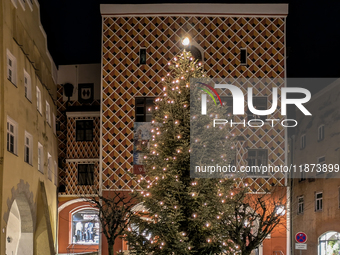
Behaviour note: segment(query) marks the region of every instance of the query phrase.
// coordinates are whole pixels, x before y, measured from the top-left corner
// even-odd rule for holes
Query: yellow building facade
[[[57,204],[57,185],[58,181],[57,166],[58,159],[56,129],[56,68],[47,48],[46,35],[40,22],[39,3],[35,0],[0,0],[0,7],[0,131],[0,207],[1,215],[0,254],[22,254],[55,254],[56,238]]]

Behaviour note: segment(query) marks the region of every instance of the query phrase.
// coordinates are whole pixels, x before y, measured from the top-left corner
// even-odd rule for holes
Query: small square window
[[[8,80],[12,82],[15,86],[17,82],[17,65],[16,58],[11,54],[9,50],[7,50],[7,76]]]
[[[7,117],[7,150],[12,153],[16,155],[17,155],[17,148],[18,130],[18,124],[13,120],[9,117]]]
[[[32,135],[25,131],[25,138],[24,161],[29,164],[32,165],[33,155],[33,139]]]
[[[93,120],[77,120],[76,123],[76,141],[92,141],[93,139]]]
[[[304,133],[302,136],[301,134],[300,147],[302,149],[304,149],[306,146],[306,136]]]
[[[322,125],[320,127],[319,125],[318,132],[318,141],[320,141],[324,140],[325,132],[325,127],[326,126]]]
[[[46,120],[49,125],[51,125],[51,119],[50,110],[50,106],[48,102],[46,100]]]
[[[315,194],[315,210],[317,211],[321,211],[323,208],[323,193],[321,192],[319,192]]]
[[[93,185],[94,183],[94,164],[78,164],[78,185]]]
[[[43,164],[43,147],[39,142],[38,145],[38,171],[42,173],[44,173]]]
[[[36,86],[36,90],[37,106],[37,110],[40,112],[38,113],[42,113],[41,93],[40,89],[37,87]]]

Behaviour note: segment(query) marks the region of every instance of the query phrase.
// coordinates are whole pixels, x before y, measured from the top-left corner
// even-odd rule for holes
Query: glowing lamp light
[[[186,37],[182,40],[182,44],[185,46],[188,46],[190,43],[190,39],[187,37]]]

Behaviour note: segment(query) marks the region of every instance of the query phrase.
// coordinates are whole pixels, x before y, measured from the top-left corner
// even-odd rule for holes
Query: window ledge
[[[26,96],[25,97],[31,104],[32,104],[31,98],[30,100],[27,96]]]
[[[12,154],[13,154],[13,155],[18,157],[19,156],[15,153],[8,150],[7,151]]]
[[[28,162],[24,161],[24,162],[32,167],[33,167],[33,164],[32,164]]]

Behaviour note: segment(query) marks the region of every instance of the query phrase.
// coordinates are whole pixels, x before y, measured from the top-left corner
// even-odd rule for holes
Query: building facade
[[[98,211],[94,209],[89,202],[84,201],[85,197],[94,195],[99,191],[100,117],[100,64],[89,64],[85,65],[73,65],[59,66],[58,75],[58,102],[57,100],[58,110],[57,119],[59,124],[59,128],[57,132],[59,141],[59,172],[60,177],[59,182],[58,205],[58,254],[65,254],[98,252],[100,237],[99,232]],[[66,91],[71,87],[70,94]]]
[[[0,125],[1,129],[0,144],[0,198],[1,225],[0,254],[55,254],[56,243],[57,201],[57,190],[58,174],[57,170],[58,150],[56,131],[56,74],[56,68],[47,48],[46,35],[40,22],[39,3],[35,0],[0,0],[0,7],[0,74]]]
[[[330,170],[325,173],[316,173],[315,167],[314,173],[300,173],[291,179],[292,195],[292,240],[297,232],[303,232],[307,234],[307,250],[298,251],[293,248],[294,254],[311,255],[319,255],[338,254],[340,250],[340,228],[338,223],[340,218],[340,186],[339,173],[334,173],[336,169],[335,167],[332,174]],[[339,152],[339,115],[340,117],[339,107],[340,81],[336,80],[313,96],[311,100],[306,104],[306,108],[311,112],[312,116],[304,116],[301,112],[297,112],[297,121],[299,122],[294,139],[293,148],[293,164],[299,166],[307,164],[311,170],[313,164],[327,164],[339,168],[340,157]]]
[[[182,50],[181,41],[184,37],[190,37],[192,48],[201,59],[205,70],[210,77],[235,84],[247,95],[247,86],[251,86],[258,109],[268,109],[272,104],[272,87],[285,87],[286,66],[285,53],[285,22],[289,6],[277,4],[272,5],[260,4],[253,5],[217,4],[155,4],[153,5],[101,5],[102,23],[102,60],[100,162],[99,175],[101,188],[104,195],[109,190],[128,192],[132,189],[140,189],[128,172],[138,173],[134,167],[134,129],[142,123],[150,121],[146,109],[152,105],[152,98],[162,95],[161,78],[167,75],[167,63]],[[233,127],[233,132],[238,136],[236,162],[237,166],[268,164],[275,165],[283,165],[287,164],[286,143],[286,129],[278,123],[272,126],[267,123],[262,127],[255,128],[240,124]],[[289,233],[289,218],[287,218],[287,225],[276,229],[254,253],[261,254],[290,254]],[[287,180],[281,172],[261,178],[255,177],[241,180],[249,186],[253,192],[263,192],[274,186],[286,188]],[[243,116],[234,116],[236,122],[248,121],[250,114]],[[283,119],[278,109],[268,119]],[[228,104],[231,97],[225,90],[221,95]],[[121,243],[115,246],[116,251],[126,249]],[[254,78],[258,81],[250,84],[245,81],[249,78]],[[102,254],[107,254],[103,244]]]

